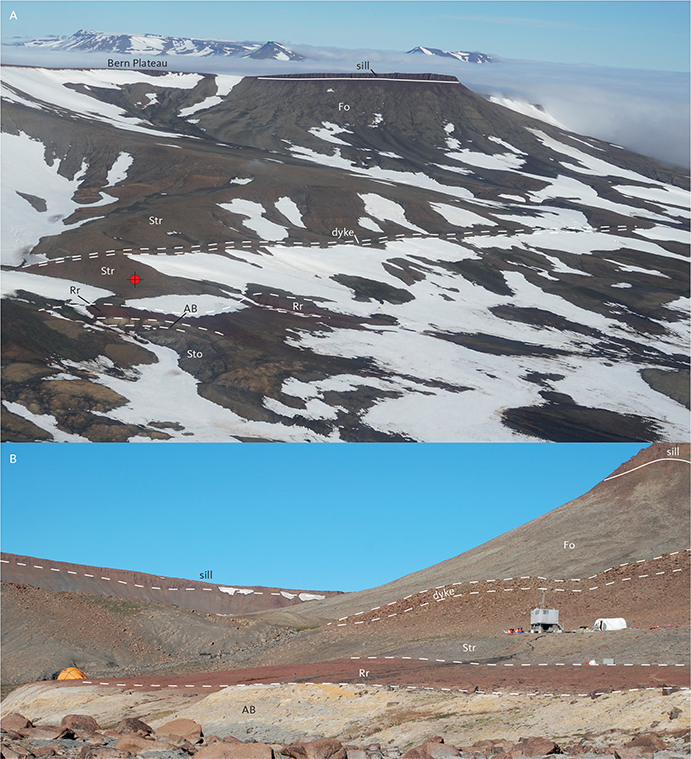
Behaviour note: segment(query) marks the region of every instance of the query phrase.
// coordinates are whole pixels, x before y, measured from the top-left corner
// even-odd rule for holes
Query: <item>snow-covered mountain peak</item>
[[[430,56],[434,56],[454,58],[462,62],[481,63],[493,62],[493,58],[486,54],[478,52],[470,52],[460,51],[452,52],[436,48],[418,46],[406,52],[409,54],[422,54]]]
[[[292,51],[283,45],[274,41],[268,41],[267,43],[243,57],[257,59],[273,59],[283,61],[293,60],[297,61],[304,60],[304,57]]]
[[[52,36],[9,43],[13,46],[50,49],[60,51],[98,52],[156,56],[167,55],[183,55],[196,57],[245,55],[261,48],[262,44],[258,42],[239,42],[231,41],[173,37],[154,34],[114,34],[92,30],[81,29],[68,37],[62,36]]]

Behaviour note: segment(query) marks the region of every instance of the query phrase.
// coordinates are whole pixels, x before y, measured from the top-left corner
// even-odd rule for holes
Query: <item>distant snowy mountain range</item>
[[[274,41],[269,41],[264,44],[255,42],[241,42],[172,37],[152,34],[110,34],[102,32],[86,30],[80,30],[70,36],[52,36],[6,43],[12,46],[49,49],[63,51],[101,52],[157,56],[170,54],[199,57],[214,56],[235,56],[245,58],[287,60],[303,60],[303,57]]]
[[[493,62],[495,59],[488,55],[478,52],[465,52],[461,51],[451,52],[435,48],[430,48],[418,46],[408,51],[408,54],[422,54],[430,56],[437,56],[450,58],[454,58],[460,61],[475,63],[484,63]]]
[[[218,56],[227,56],[256,59],[272,59],[282,61],[302,61],[305,57],[274,41],[263,43],[246,41],[242,42],[172,37],[153,34],[112,34],[88,30],[80,30],[70,36],[49,36],[27,40],[21,40],[5,43],[15,47],[40,48],[60,51],[101,52],[151,56],[180,55],[197,57]],[[454,58],[462,62],[485,63],[493,60],[490,56],[477,52],[450,52],[436,48],[416,47],[407,53]]]

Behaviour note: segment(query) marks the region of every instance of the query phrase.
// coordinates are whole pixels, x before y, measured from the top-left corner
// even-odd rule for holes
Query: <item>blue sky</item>
[[[691,59],[690,2],[673,0],[630,0],[573,2],[569,0],[455,2],[383,0],[255,0],[248,2],[229,0],[67,0],[0,0],[3,41],[54,34],[67,36],[82,28],[115,33],[148,33],[261,42],[271,39],[287,44],[306,56],[306,61],[285,63],[228,57],[171,57],[171,70],[246,75],[315,71],[355,71],[356,62],[368,60],[381,71],[431,72],[454,75],[472,91],[541,104],[565,129],[620,145],[632,151],[688,169],[691,160],[689,136],[691,121],[689,63]],[[106,67],[109,53],[65,52],[2,45],[2,57],[5,64],[56,67]],[[490,65],[479,65],[436,56],[404,54],[417,45],[453,50],[477,50],[501,57]],[[13,11],[18,20],[8,20]]]
[[[507,58],[672,71],[689,71],[689,3],[681,0],[588,1],[554,0],[489,0],[465,2],[422,0],[372,2],[368,0],[256,0],[249,2],[226,0],[153,0],[14,1],[1,1],[3,39],[13,36],[69,35],[81,28],[110,32],[148,33],[236,40],[275,40],[290,44],[335,47],[352,49],[367,48],[406,50],[420,44],[454,50],[478,50]],[[8,20],[13,10],[18,20]]]
[[[311,590],[356,590],[375,586],[450,558],[580,496],[645,446],[636,444],[233,444],[2,444],[2,551],[195,580],[203,570],[212,569],[214,582],[238,585],[264,585]],[[8,463],[13,452],[18,462]]]

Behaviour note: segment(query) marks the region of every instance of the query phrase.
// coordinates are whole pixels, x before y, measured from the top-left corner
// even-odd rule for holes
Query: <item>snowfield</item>
[[[112,418],[127,424],[148,424],[155,420],[174,419],[185,428],[181,431],[166,429],[174,441],[189,442],[196,439],[206,442],[237,442],[236,436],[296,441],[310,440],[315,441],[323,438],[306,428],[295,426],[288,432],[282,424],[250,421],[201,397],[197,391],[197,381],[178,366],[179,354],[170,348],[149,344],[146,348],[157,355],[157,363],[137,366],[138,377],[135,381],[105,374],[100,377],[99,382],[129,399],[129,404],[109,412]],[[131,438],[132,442],[152,442],[148,437],[139,436]],[[33,419],[41,427],[43,415]],[[165,387],[165,393],[160,391]]]
[[[89,301],[93,301],[113,295],[112,291],[66,279],[43,275],[32,272],[5,270],[0,278],[0,283],[2,290],[2,297],[15,295],[18,290],[24,290],[51,299],[70,302],[77,300],[70,293],[70,286],[78,286],[83,297]]]
[[[2,77],[2,98],[10,102],[18,102],[37,110],[51,110],[58,113],[63,109],[81,117],[106,122],[127,130],[167,137],[171,135],[144,125],[134,117],[127,115],[121,108],[68,87],[71,84],[117,89],[119,85],[143,82],[150,83],[152,88],[156,86],[188,89],[193,87],[201,80],[201,75],[169,73],[154,78],[138,71],[96,70],[25,69],[4,67]],[[19,94],[18,90],[29,95],[30,99]]]
[[[653,243],[602,233],[558,232],[500,238],[472,237],[460,244],[437,239],[407,239],[388,243],[383,250],[343,243],[324,249],[269,246],[270,257],[258,259],[262,270],[258,273],[256,257],[244,260],[237,250],[232,259],[195,252],[174,257],[132,256],[167,275],[205,281],[241,289],[248,280],[324,304],[331,312],[366,318],[384,310],[396,318],[397,325],[313,332],[296,327],[289,344],[326,356],[368,357],[389,376],[381,379],[340,375],[306,384],[293,379],[284,383],[283,393],[301,398],[307,407],[298,409],[266,396],[264,406],[286,418],[333,420],[339,407],[324,402],[324,392],[370,386],[400,396],[379,401],[363,417],[372,428],[424,440],[517,440],[528,439],[502,425],[501,409],[539,403],[538,386],[524,378],[535,372],[563,376],[552,383],[556,391],[572,396],[577,404],[666,420],[663,426],[670,439],[683,433],[687,424],[687,411],[663,395],[652,393],[640,376],[638,365],[607,362],[593,350],[600,338],[498,318],[490,309],[501,305],[542,310],[607,335],[633,340],[673,356],[688,348],[688,340],[672,322],[666,335],[643,336],[620,320],[581,307],[538,287],[517,271],[503,273],[512,295],[498,295],[448,271],[444,262],[477,259],[476,243],[499,243],[539,251],[541,238],[553,248],[584,256],[595,250],[618,250],[623,244],[660,255],[670,255]],[[351,288],[334,280],[340,275],[355,276],[401,289],[403,283],[383,267],[391,259],[417,264],[426,277],[406,287],[414,299],[398,304],[354,299]],[[493,355],[434,336],[457,333],[488,334],[523,345],[538,355]],[[548,271],[591,277],[553,255],[542,254]],[[639,267],[613,260],[622,277],[639,273]],[[665,276],[660,272],[643,270],[652,276]],[[556,355],[539,355],[552,349]],[[623,281],[612,286],[631,286]]]
[[[273,240],[281,240],[286,238],[289,234],[287,228],[279,225],[269,220],[264,217],[265,210],[263,206],[259,203],[243,199],[236,198],[229,203],[219,203],[220,207],[232,213],[246,217],[241,223],[246,227],[256,232],[262,239]]]
[[[50,325],[36,354],[53,375],[24,379],[32,373],[21,366],[3,386],[19,437],[34,423],[63,441],[132,436],[122,425],[145,427],[132,440],[169,436],[172,441],[506,441],[593,439],[684,439],[690,432],[684,397],[690,347],[688,278],[691,202],[682,171],[559,129],[536,107],[499,97],[492,100],[543,121],[529,122],[466,91],[403,78],[405,99],[370,78],[360,97],[369,107],[351,110],[345,127],[334,122],[334,101],[349,97],[354,79],[337,77],[323,111],[314,98],[333,80],[177,73],[8,67],[3,71],[2,196],[2,289],[13,339],[27,341],[21,318]],[[126,397],[128,403],[103,413],[114,428],[52,400],[66,385],[52,381],[84,378]],[[161,39],[144,35],[132,44],[157,50]],[[28,388],[42,401],[22,406]],[[253,591],[227,587],[230,595]]]
[[[21,264],[24,258],[43,237],[57,235],[66,230],[76,228],[78,223],[67,225],[63,221],[81,206],[72,200],[86,166],[70,180],[59,174],[60,160],[55,160],[51,166],[45,162],[46,147],[40,142],[21,132],[17,135],[2,132],[1,140],[2,150],[1,166],[3,177],[13,177],[12,182],[4,181],[2,185],[2,264],[16,266]],[[21,194],[35,198],[34,202]]]
[[[180,315],[185,313],[185,307],[190,305],[190,297],[186,295],[165,295],[161,296],[140,298],[134,297],[127,299],[123,304],[137,309],[169,315]],[[194,298],[194,304],[197,308],[195,314],[199,316],[236,311],[243,308],[243,304],[233,298],[221,298],[206,294],[197,294]]]

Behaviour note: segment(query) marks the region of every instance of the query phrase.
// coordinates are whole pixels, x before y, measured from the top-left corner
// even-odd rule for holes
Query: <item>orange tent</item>
[[[86,679],[86,675],[79,669],[75,667],[68,667],[60,672],[57,678],[59,680]]]

